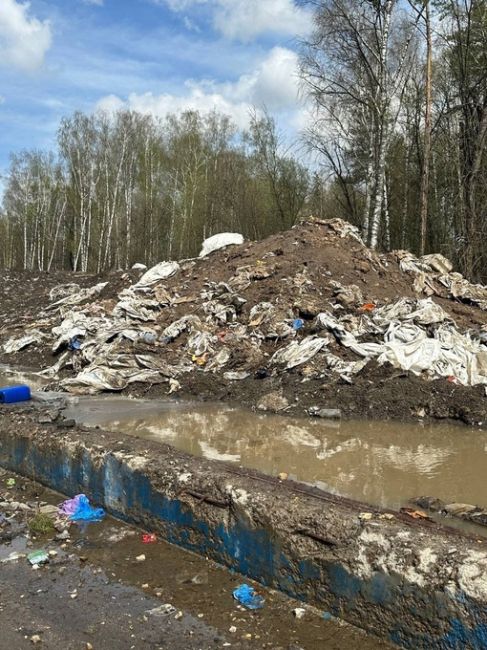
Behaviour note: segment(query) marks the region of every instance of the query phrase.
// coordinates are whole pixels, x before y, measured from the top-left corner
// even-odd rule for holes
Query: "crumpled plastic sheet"
[[[372,317],[377,323],[382,323],[383,333],[381,342],[360,342],[355,334],[347,330],[344,324],[333,315],[326,312],[319,314],[316,319],[315,328],[329,330],[342,345],[368,360],[375,358],[381,364],[388,362],[398,369],[406,370],[418,375],[425,373],[431,378],[452,377],[463,385],[487,384],[487,346],[483,344],[480,338],[474,338],[469,334],[460,334],[443,310],[429,299],[414,301],[404,299],[380,309]],[[426,331],[425,326],[434,327],[432,332]],[[339,364],[335,364],[334,369],[338,368]]]
[[[479,341],[475,341],[468,335],[461,334],[451,325],[442,325],[434,333],[433,337],[428,337],[427,333],[417,326],[410,323],[391,323],[386,333],[384,349],[377,359],[379,363],[389,362],[394,366],[414,373],[419,375],[426,371],[433,377],[453,377],[463,385],[470,385],[487,384],[487,347]]]
[[[2,347],[4,353],[9,354],[18,352],[35,343],[37,343],[45,339],[45,335],[38,330],[31,330],[29,334],[19,338],[12,338],[7,341]]]
[[[62,306],[71,306],[79,304],[84,301],[99,295],[108,284],[108,282],[102,282],[90,288],[84,288],[77,292],[68,295],[60,299],[49,305],[48,310]]]
[[[327,341],[325,338],[311,337],[307,337],[299,341],[294,341],[287,346],[279,350],[271,357],[271,364],[286,364],[286,368],[290,369],[308,361],[327,345]]]
[[[193,328],[201,325],[201,320],[197,316],[193,315],[187,315],[174,322],[163,330],[162,334],[162,338],[165,339],[174,340],[180,335],[187,330],[192,331]]]
[[[242,245],[244,242],[244,236],[238,233],[220,233],[204,240],[199,257],[205,257],[215,251],[230,245]]]
[[[436,282],[448,289],[452,298],[477,305],[481,309],[487,311],[487,287],[480,284],[472,284],[458,272],[452,272],[453,265],[448,259],[439,254],[428,255],[418,258],[406,251],[395,251],[395,255],[399,260],[401,271],[411,273],[416,276],[413,285],[414,289],[419,293],[430,295],[440,294]]]
[[[68,296],[78,293],[81,289],[80,285],[73,283],[66,283],[52,288],[49,293],[49,298],[51,302],[57,301]]]
[[[105,511],[101,508],[93,508],[90,503],[88,498],[84,494],[80,494],[63,502],[59,508],[59,515],[67,517],[70,521],[77,522],[99,522],[105,517]]]
[[[135,289],[146,289],[159,282],[176,274],[181,268],[178,262],[161,262],[147,271],[132,288]]]
[[[187,346],[189,353],[198,357],[203,355],[206,352],[212,351],[212,345],[216,342],[217,338],[209,332],[205,331],[194,331],[188,339]]]
[[[381,326],[387,325],[394,320],[412,321],[424,325],[429,325],[435,323],[439,323],[452,319],[442,308],[430,298],[418,300],[404,298],[392,304],[377,309],[372,313],[371,318],[373,322]]]
[[[339,218],[334,218],[334,219],[323,221],[317,219],[317,223],[323,223],[327,225],[333,229],[342,238],[349,236],[355,239],[361,243],[364,243],[360,235],[359,229],[348,222]]]
[[[212,322],[213,320],[222,325],[235,320],[236,316],[236,308],[232,305],[226,305],[214,300],[210,300],[203,304],[203,309],[207,316],[207,322]]]

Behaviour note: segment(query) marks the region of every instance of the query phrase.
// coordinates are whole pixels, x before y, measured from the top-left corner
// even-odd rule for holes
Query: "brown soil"
[[[261,241],[217,251],[205,259],[181,262],[182,270],[162,285],[172,299],[184,300],[158,311],[156,329],[161,330],[185,314],[197,314],[204,323],[206,317],[200,296],[208,282],[229,282],[243,266],[252,275],[250,285],[236,292],[246,300],[238,316],[239,322],[248,323],[250,308],[263,301],[274,303],[283,318],[302,317],[306,324],[299,336],[311,333],[313,319],[319,311],[332,310],[337,301],[332,282],[358,286],[365,302],[380,306],[403,297],[419,298],[413,289],[413,277],[401,271],[395,254],[378,255],[351,237],[341,238],[327,222],[307,222]],[[179,379],[183,387],[178,395],[232,401],[255,407],[262,395],[280,391],[290,402],[288,413],[306,412],[309,407],[340,408],[345,417],[390,418],[452,418],[471,424],[487,422],[487,401],[483,387],[467,388],[442,380],[430,381],[387,367],[379,367],[371,363],[349,384],[330,373],[324,378],[317,378],[319,368],[316,360],[292,370],[270,375],[266,364],[276,348],[288,343],[265,340],[256,357],[254,347],[239,344],[233,347],[230,360],[223,370],[212,373],[197,369]],[[136,273],[115,273],[103,278],[91,275],[43,274],[1,272],[0,299],[2,315],[1,342],[12,335],[19,335],[43,320],[41,309],[49,303],[49,290],[60,283],[75,282],[89,287],[102,280],[110,282],[95,303],[108,313],[113,309],[118,291],[132,283]],[[487,327],[487,313],[476,307],[449,299],[445,290],[445,294],[434,298],[462,330]],[[54,364],[55,360],[47,347],[33,346],[13,355],[0,355],[0,362],[11,365],[43,367]],[[159,353],[170,363],[177,363],[184,352],[187,334],[166,345],[158,345]],[[127,393],[161,398],[167,396],[167,386],[133,385]],[[222,373],[229,370],[248,370],[252,376],[242,381],[226,382]],[[332,353],[347,359],[357,358],[338,344],[331,344]],[[359,315],[357,304],[340,307],[339,314]],[[136,350],[154,352],[154,346],[138,343]],[[225,332],[225,326],[213,328],[214,333]]]

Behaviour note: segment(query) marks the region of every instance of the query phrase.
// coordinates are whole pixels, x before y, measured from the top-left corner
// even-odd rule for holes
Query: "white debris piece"
[[[163,338],[171,339],[172,340],[177,338],[181,334],[187,330],[192,330],[195,326],[201,325],[201,321],[197,316],[191,315],[187,315],[178,320],[174,322],[163,330],[162,335]]]
[[[143,271],[147,270],[147,266],[145,264],[141,263],[136,263],[130,268],[133,270],[138,270]]]
[[[238,233],[219,233],[207,239],[203,242],[202,249],[198,257],[205,257],[215,251],[230,245],[242,245],[244,242],[244,237]]]
[[[24,336],[20,338],[12,338],[7,341],[3,346],[3,351],[8,354],[14,353],[19,351],[25,348],[34,343],[42,341],[46,337],[43,333],[38,330],[32,330],[29,334]]]
[[[173,276],[180,270],[180,265],[176,262],[161,262],[147,271],[133,287],[135,289],[144,289],[150,287],[160,281]]]
[[[108,368],[93,368],[84,370],[74,378],[65,379],[60,384],[70,392],[76,392],[80,389],[87,389],[84,392],[120,391],[127,387],[128,382],[119,371],[112,370]]]
[[[417,326],[410,323],[391,323],[385,335],[385,343],[383,352],[378,357],[378,363],[390,362],[393,366],[415,373],[419,375],[426,371],[432,378],[445,377],[451,377],[463,385],[470,385],[487,384],[487,347],[478,341],[474,341],[469,335],[460,333],[452,326],[442,325],[435,331],[433,337],[428,337],[428,333]]]
[[[413,321],[422,325],[429,325],[435,323],[439,323],[452,319],[441,307],[430,298],[419,300],[415,300],[404,298],[394,303],[375,310],[371,316],[374,323],[381,326],[387,325],[394,320]]]
[[[53,302],[74,294],[79,292],[81,289],[80,285],[73,283],[67,283],[53,287],[50,291],[49,296],[50,302]]]
[[[299,342],[294,341],[286,347],[282,348],[275,353],[271,359],[271,363],[276,364],[286,364],[286,368],[290,369],[308,361],[327,345],[327,340],[323,338],[313,337],[307,337]]]
[[[72,293],[51,304],[48,308],[52,308],[69,305],[75,305],[79,304],[84,301],[94,297],[100,294],[104,288],[108,285],[108,282],[103,282],[89,288],[84,288],[75,293]]]

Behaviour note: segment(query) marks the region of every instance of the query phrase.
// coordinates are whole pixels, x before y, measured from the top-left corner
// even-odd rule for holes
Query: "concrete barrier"
[[[255,472],[243,472],[222,463],[195,458],[170,447],[122,435],[95,431],[67,431],[37,423],[27,413],[15,425],[0,415],[0,466],[27,476],[70,496],[83,491],[115,516],[161,534],[167,541],[211,558],[251,578],[318,607],[365,630],[405,648],[487,648],[487,543],[431,523],[410,521],[399,515],[392,515],[298,484],[275,480]],[[373,514],[371,520],[358,516],[365,511]]]

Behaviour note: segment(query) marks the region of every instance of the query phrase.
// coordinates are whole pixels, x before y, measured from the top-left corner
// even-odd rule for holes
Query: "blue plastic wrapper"
[[[297,331],[301,330],[304,326],[304,321],[301,319],[295,319],[293,322],[293,328],[296,332]]]
[[[263,598],[255,592],[254,588],[246,584],[242,584],[233,591],[233,596],[235,600],[236,600],[248,609],[254,610],[262,608],[265,602]]]
[[[81,341],[77,338],[79,337],[73,337],[70,341],[68,345],[68,349],[71,351],[77,351],[81,349]]]

